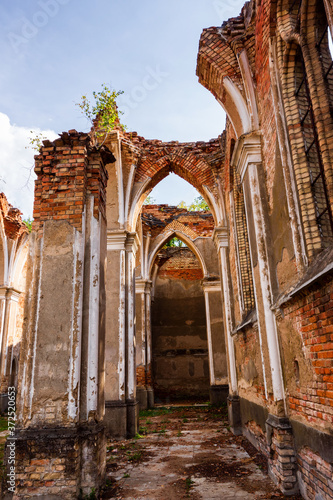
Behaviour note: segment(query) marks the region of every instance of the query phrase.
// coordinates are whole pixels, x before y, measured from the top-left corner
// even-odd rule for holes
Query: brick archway
[[[222,185],[223,172],[222,168],[224,153],[224,140],[222,136],[207,142],[187,143],[152,141],[147,141],[142,138],[134,138],[133,142],[137,146],[135,162],[131,175],[129,192],[126,204],[129,230],[134,231],[138,217],[145,199],[154,187],[172,172],[191,184],[203,197],[211,209],[216,225],[223,225],[225,218],[225,211],[223,199],[221,195],[223,190]]]

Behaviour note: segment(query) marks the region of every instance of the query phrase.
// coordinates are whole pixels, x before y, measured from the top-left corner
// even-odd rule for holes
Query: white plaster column
[[[243,182],[246,175],[248,176],[249,190],[243,188],[247,222],[249,219],[249,210],[252,210],[254,225],[254,229],[260,280],[260,290],[263,302],[264,318],[268,349],[272,381],[273,396],[275,401],[284,400],[284,388],[282,372],[280,351],[278,339],[276,320],[275,315],[271,308],[273,299],[271,277],[271,270],[269,264],[267,238],[267,229],[265,221],[258,169],[262,161],[260,137],[254,134],[247,136],[243,136],[237,143],[233,157],[233,161]],[[260,324],[259,320],[259,332],[261,337]]]
[[[148,375],[149,380],[152,384],[152,346],[151,323],[151,302],[152,284],[151,280],[146,282],[145,292],[146,300],[145,302],[146,306],[146,372]]]
[[[87,262],[89,277],[88,281],[89,285],[88,314],[88,331],[87,374],[87,418],[90,412],[97,412],[98,404],[99,361],[100,305],[100,269],[101,247],[101,232],[100,221],[94,217],[94,201],[92,197],[88,206],[87,223],[87,230],[86,232],[89,244],[90,253],[87,257],[89,264]]]
[[[6,310],[6,297],[7,287],[1,287],[0,290],[0,368],[2,364],[2,355],[3,353],[2,344],[4,333],[5,318]]]
[[[135,289],[136,295],[138,299],[137,303],[140,308],[140,324],[138,324],[138,312],[137,310],[136,327],[136,365],[146,367],[146,297],[145,293],[146,281],[144,280],[136,280],[135,285]]]
[[[123,230],[107,231],[107,258],[108,262],[107,269],[107,307],[106,340],[106,384],[105,389],[106,401],[117,400],[125,402],[126,368],[125,369],[126,353],[126,342],[125,338],[126,324],[126,255],[125,244],[127,236],[127,232]]]
[[[151,392],[152,391],[151,384],[151,319],[150,315],[151,307],[151,289],[152,283],[150,280],[138,279],[135,283],[137,302],[138,307],[140,307],[140,313],[136,312],[136,374],[138,379],[137,394],[136,393],[137,399],[140,405],[140,409],[148,409],[153,403]]]
[[[213,239],[219,255],[221,270],[225,319],[225,325],[226,333],[225,331],[228,349],[229,373],[230,380],[229,381],[229,386],[231,394],[236,395],[237,393],[237,379],[235,357],[234,341],[232,335],[233,324],[232,320],[231,289],[228,268],[228,257],[227,253],[228,249],[228,232],[227,227],[219,227],[214,229]]]
[[[126,397],[127,400],[135,400],[136,396],[136,373],[135,350],[135,300],[134,302],[135,294],[135,277],[134,273],[135,267],[135,261],[136,253],[139,247],[139,240],[136,233],[128,233],[125,247],[126,249],[126,276],[127,284],[126,282],[127,298],[126,330],[127,350],[127,374]]]
[[[6,377],[9,376],[8,356],[9,352],[9,347],[8,343],[10,337],[14,337],[14,334],[16,326],[17,306],[21,291],[20,292],[11,288],[2,288],[1,292],[1,305],[3,313],[3,317],[1,321],[2,330],[1,335],[1,341],[0,348],[1,346],[0,368],[1,386],[7,385],[7,381]],[[1,388],[5,390],[5,387]]]
[[[205,300],[206,320],[207,341],[208,345],[209,370],[210,374],[210,386],[215,386],[216,384],[215,370],[214,361],[214,354],[212,338],[211,323],[211,313],[210,308],[209,293],[216,290],[214,284],[204,279],[203,284],[203,288]]]

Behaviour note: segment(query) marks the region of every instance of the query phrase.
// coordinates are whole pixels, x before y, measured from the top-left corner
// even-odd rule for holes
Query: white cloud
[[[5,114],[0,112],[0,191],[4,192],[10,204],[22,211],[25,217],[31,217],[33,208],[34,184],[35,175],[33,171],[34,159],[35,151],[30,148],[26,149],[29,145],[29,140],[32,135],[41,133],[52,141],[58,136],[53,130],[41,130],[32,127],[28,128],[11,125],[9,117]]]

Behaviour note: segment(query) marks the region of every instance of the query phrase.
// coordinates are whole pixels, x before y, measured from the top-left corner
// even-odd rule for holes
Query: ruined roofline
[[[36,156],[35,154],[35,159],[39,157],[42,153],[42,150],[51,152],[56,150],[56,148],[62,148],[67,147],[71,148],[81,146],[86,147],[89,152],[99,151],[104,164],[110,163],[114,163],[116,160],[110,150],[104,145],[97,147],[96,140],[93,136],[91,132],[79,132],[75,129],[71,129],[66,132],[58,133],[59,137],[51,141],[47,139],[42,141],[43,145],[40,151]]]
[[[29,232],[28,228],[22,219],[22,213],[19,209],[15,208],[9,203],[7,198],[4,192],[0,192],[0,212],[2,216],[3,223],[6,236],[10,239],[16,239],[20,237],[24,233],[28,234]]]
[[[123,139],[134,145],[139,148],[145,147],[146,148],[152,147],[157,148],[161,148],[165,147],[170,148],[187,148],[190,150],[202,149],[216,147],[221,147],[221,145],[225,131],[223,130],[219,136],[208,141],[191,141],[187,142],[171,141],[164,141],[157,139],[147,139],[136,132],[121,132],[120,134]]]
[[[175,205],[163,204],[148,204],[142,206],[142,216],[145,212],[149,213],[151,211],[158,210],[165,213],[176,212],[180,215],[191,216],[196,216],[205,215],[205,217],[209,216],[213,217],[213,216],[210,210],[188,210],[185,208],[179,207]]]

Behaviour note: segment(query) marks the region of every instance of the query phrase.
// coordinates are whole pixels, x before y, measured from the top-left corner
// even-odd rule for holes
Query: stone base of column
[[[149,408],[148,403],[148,392],[146,387],[142,386],[137,386],[136,389],[136,394],[137,400],[139,404],[139,409],[142,410],[147,409]]]
[[[113,439],[121,439],[132,438],[138,433],[139,425],[139,401],[135,400],[127,400],[126,402],[122,401],[105,401],[105,412],[104,421],[107,436]]]
[[[114,439],[127,439],[127,405],[125,401],[114,400],[116,401],[105,401],[105,412],[104,421],[107,437]]]
[[[3,414],[7,412],[8,408],[8,394],[6,393],[4,394],[0,394],[0,414]]]
[[[56,427],[58,428],[16,429],[15,440],[7,439],[6,450],[7,473],[10,478],[13,457],[15,454],[15,498],[41,498],[59,500],[71,500],[78,497],[81,489],[83,495],[90,495],[94,487],[97,495],[105,480],[106,458],[106,447],[105,430],[103,425],[94,424],[72,428]],[[10,488],[11,483],[7,483]]]
[[[288,418],[275,416],[270,414],[266,421],[266,429],[267,443],[269,447],[268,468],[269,475],[277,485],[283,494],[288,495],[295,495],[299,490],[297,476],[297,463],[296,454],[294,446],[293,432]]]
[[[152,387],[149,387],[137,386],[136,391],[136,397],[139,404],[139,409],[142,410],[152,408],[154,408],[154,391]]]
[[[239,396],[235,395],[229,395],[227,399],[228,405],[228,415],[231,431],[232,431],[234,435],[241,435],[242,433],[241,411],[240,408],[240,400]]]
[[[153,387],[148,386],[147,388],[147,392],[148,408],[154,408],[154,391]]]
[[[210,386],[210,404],[220,406],[227,403],[228,396],[229,392],[229,388],[228,384],[224,384],[222,385],[218,385]]]
[[[127,438],[133,438],[138,433],[139,427],[139,402],[136,400],[128,400],[126,401],[127,407]]]

